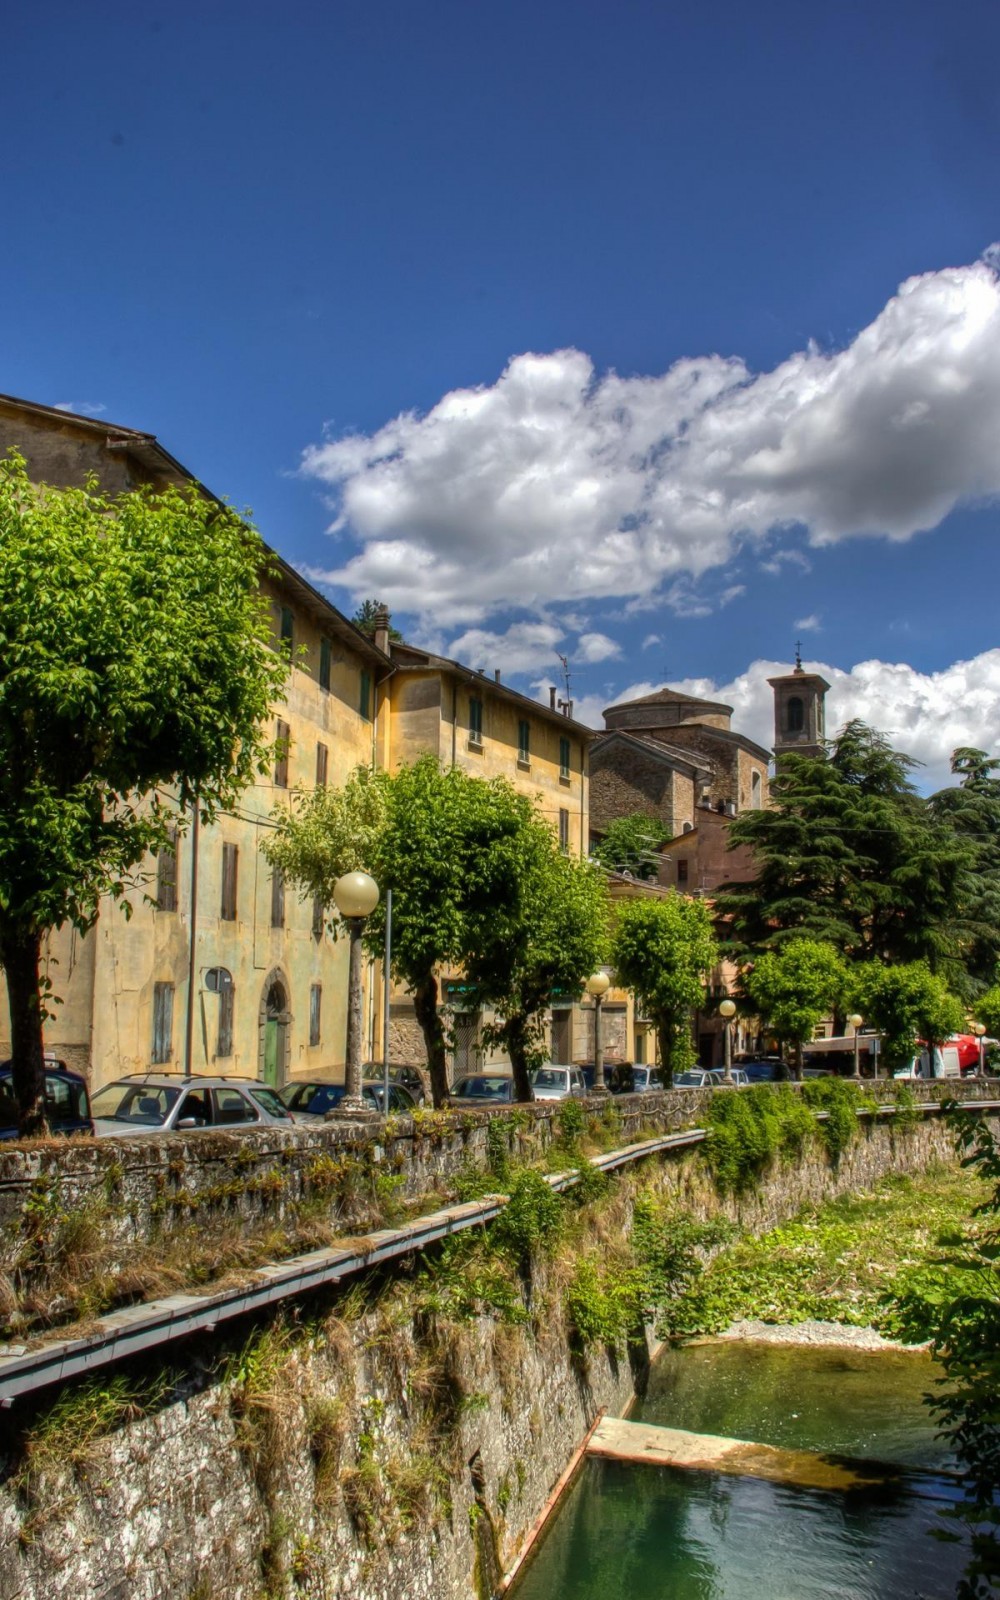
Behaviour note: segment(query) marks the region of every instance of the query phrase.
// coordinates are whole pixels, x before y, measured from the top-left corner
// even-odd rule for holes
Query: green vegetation
[[[438,970],[444,965],[463,972],[470,991],[494,1010],[493,1038],[503,1044],[511,1059],[518,1099],[531,1100],[529,1069],[539,1058],[542,1018],[554,988],[574,992],[604,956],[607,914],[604,884],[591,864],[564,856],[536,804],[502,778],[485,781],[426,756],[392,774],[358,769],[342,790],[326,788],[295,796],[289,809],[275,812],[276,829],[264,847],[269,860],[303,891],[329,908],[338,876],[361,867],[393,894],[392,970],[413,994],[416,1016],[424,1038],[435,1107],[448,1097],[446,1029],[439,1008]],[[365,942],[376,957],[383,953],[384,899],[366,923]]]
[[[287,673],[287,657],[269,648],[269,617],[258,583],[267,557],[259,538],[238,515],[196,491],[140,489],[108,501],[92,482],[75,490],[38,489],[16,451],[0,464],[0,960],[7,978],[15,1088],[22,1134],[44,1131],[42,1024],[54,997],[40,970],[41,944],[48,930],[69,924],[83,932],[93,925],[103,895],[130,907],[126,895],[144,883],[143,858],[169,844],[172,829],[185,819],[161,794],[169,786],[187,817],[196,803],[205,821],[233,802],[262,767],[268,752],[266,725]]]
[[[890,1336],[900,1336],[906,1330],[894,1300],[919,1286],[942,1244],[953,1240],[970,1208],[983,1198],[983,1184],[970,1173],[941,1168],[916,1180],[895,1176],[885,1178],[871,1190],[802,1210],[795,1219],[759,1237],[746,1236],[729,1245],[691,1278],[683,1293],[665,1306],[661,1320],[664,1331],[674,1336],[719,1332],[739,1317],[778,1323],[792,1323],[812,1318],[861,1326],[874,1325]]]
[[[719,958],[709,910],[702,902],[674,893],[659,899],[629,899],[618,907],[611,956],[619,981],[632,990],[643,1009],[656,1023],[663,1079],[668,1088],[676,1071],[683,1070],[692,1061],[691,1019],[694,1008],[703,1003],[708,976]]]
[[[668,837],[659,819],[644,813],[633,813],[609,823],[602,837],[592,848],[591,854],[606,870],[619,873],[626,872],[641,880],[654,880],[657,876],[659,861],[658,852]]]
[[[813,1037],[820,1022],[840,1006],[847,979],[845,964],[833,944],[796,936],[785,941],[777,951],[765,951],[743,973],[743,984],[753,1009],[778,1037],[794,1045],[797,1066],[801,1072],[803,1044]]]
[[[763,1084],[736,1092],[721,1092],[712,1096],[707,1112],[708,1136],[705,1148],[706,1158],[719,1192],[725,1194],[741,1194],[753,1186],[775,1159],[796,1157],[816,1134],[817,1123],[799,1093],[786,1085]]]
[[[856,966],[848,977],[851,1000],[868,1024],[882,1035],[882,1051],[889,1071],[908,1065],[913,1053],[916,1039],[935,1044],[962,1028],[964,1021],[963,1007],[949,992],[943,979],[933,972],[924,961],[887,966],[877,962],[865,962]]]
[[[965,1524],[971,1540],[971,1558],[958,1591],[959,1600],[984,1600],[1000,1590],[1000,1511],[995,1494],[1000,1475],[1000,1217],[1000,1145],[992,1128],[982,1119],[960,1112],[956,1113],[957,1142],[970,1195],[965,1215],[937,1240],[942,1249],[921,1271],[906,1275],[895,1287],[893,1313],[903,1334],[912,1339],[928,1338],[945,1371],[945,1385],[928,1401],[945,1438],[954,1446],[965,1472],[965,1501],[945,1514]]]

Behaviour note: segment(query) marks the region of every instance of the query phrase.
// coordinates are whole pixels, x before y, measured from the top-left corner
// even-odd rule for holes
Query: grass
[[[951,1241],[985,1191],[983,1183],[967,1171],[941,1167],[916,1179],[894,1175],[881,1180],[873,1189],[802,1210],[794,1219],[760,1237],[746,1236],[722,1249],[663,1312],[664,1331],[673,1335],[719,1332],[735,1319],[750,1318],[775,1323],[793,1323],[813,1318],[895,1331],[889,1297],[903,1289],[912,1275],[925,1272],[939,1250]]]

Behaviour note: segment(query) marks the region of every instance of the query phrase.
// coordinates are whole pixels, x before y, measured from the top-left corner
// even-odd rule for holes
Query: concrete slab
[[[592,1455],[658,1466],[750,1476],[798,1487],[842,1492],[854,1489],[892,1488],[901,1484],[906,1476],[904,1468],[890,1464],[811,1452],[787,1450],[759,1443],[604,1417],[592,1434],[587,1451]]]

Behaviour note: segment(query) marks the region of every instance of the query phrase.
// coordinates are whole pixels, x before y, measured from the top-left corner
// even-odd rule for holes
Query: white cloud
[[[447,650],[449,656],[478,669],[487,670],[501,669],[505,673],[525,673],[539,671],[558,662],[559,654],[557,647],[563,640],[563,630],[554,624],[520,622],[511,625],[503,634],[480,629],[470,629],[453,640]]]
[[[654,632],[646,635],[642,642],[641,650],[645,650],[662,642],[662,636]]]
[[[819,672],[831,685],[827,700],[827,728],[830,735],[856,716],[885,733],[893,745],[925,764],[914,777],[919,787],[929,791],[949,783],[951,751],[964,744],[1000,752],[1000,649],[992,649],[966,661],[958,661],[934,673],[922,673],[907,664],[868,660],[847,671],[818,661],[805,661],[805,670]],[[690,694],[723,701],[734,707],[733,727],[767,748],[773,743],[773,695],[767,679],[791,671],[791,663],[757,660],[735,679],[721,684],[706,678],[681,680],[674,686]],[[663,685],[641,682],[620,690],[613,698],[588,696],[575,702],[575,715],[593,727],[603,727],[603,707],[648,695]]]
[[[811,614],[794,622],[793,627],[800,632],[822,631],[821,617],[817,614]]]
[[[92,402],[61,402],[54,405],[53,409],[63,412],[90,417],[99,416],[107,410],[105,404]]]
[[[621,656],[621,647],[612,639],[601,632],[585,632],[579,636],[573,658],[582,663],[591,664]]]
[[[480,621],[515,597],[525,607],[611,596],[643,600],[662,583],[677,585],[674,603],[690,616],[711,603],[689,585],[749,544],[772,571],[789,539],[821,545],[861,534],[904,540],[937,524],[957,503],[1000,493],[1000,292],[994,252],[987,261],[910,278],[845,350],[827,352],[812,344],[768,372],[753,375],[739,359],[712,355],[679,361],[661,376],[598,375],[586,353],[573,349],[515,356],[493,385],[447,393],[427,414],[403,413],[372,434],[329,439],[304,451],[303,471],[330,486],[338,509],[333,531],[356,538],[362,547],[334,571],[314,575],[443,622]]]

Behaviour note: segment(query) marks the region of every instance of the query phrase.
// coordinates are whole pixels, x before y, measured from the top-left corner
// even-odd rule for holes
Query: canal
[[[938,1375],[927,1356],[891,1351],[871,1353],[835,1347],[706,1342],[667,1351],[655,1362],[646,1398],[630,1413],[633,1420],[805,1450],[900,1463],[908,1469],[902,1486],[831,1493],[743,1477],[592,1459],[586,1461],[516,1589],[517,1600],[740,1600],[941,1600],[952,1595],[965,1560],[964,1545],[941,1542],[932,1532],[943,1527],[939,1512],[956,1494],[947,1472],[949,1457],[921,1400]]]

